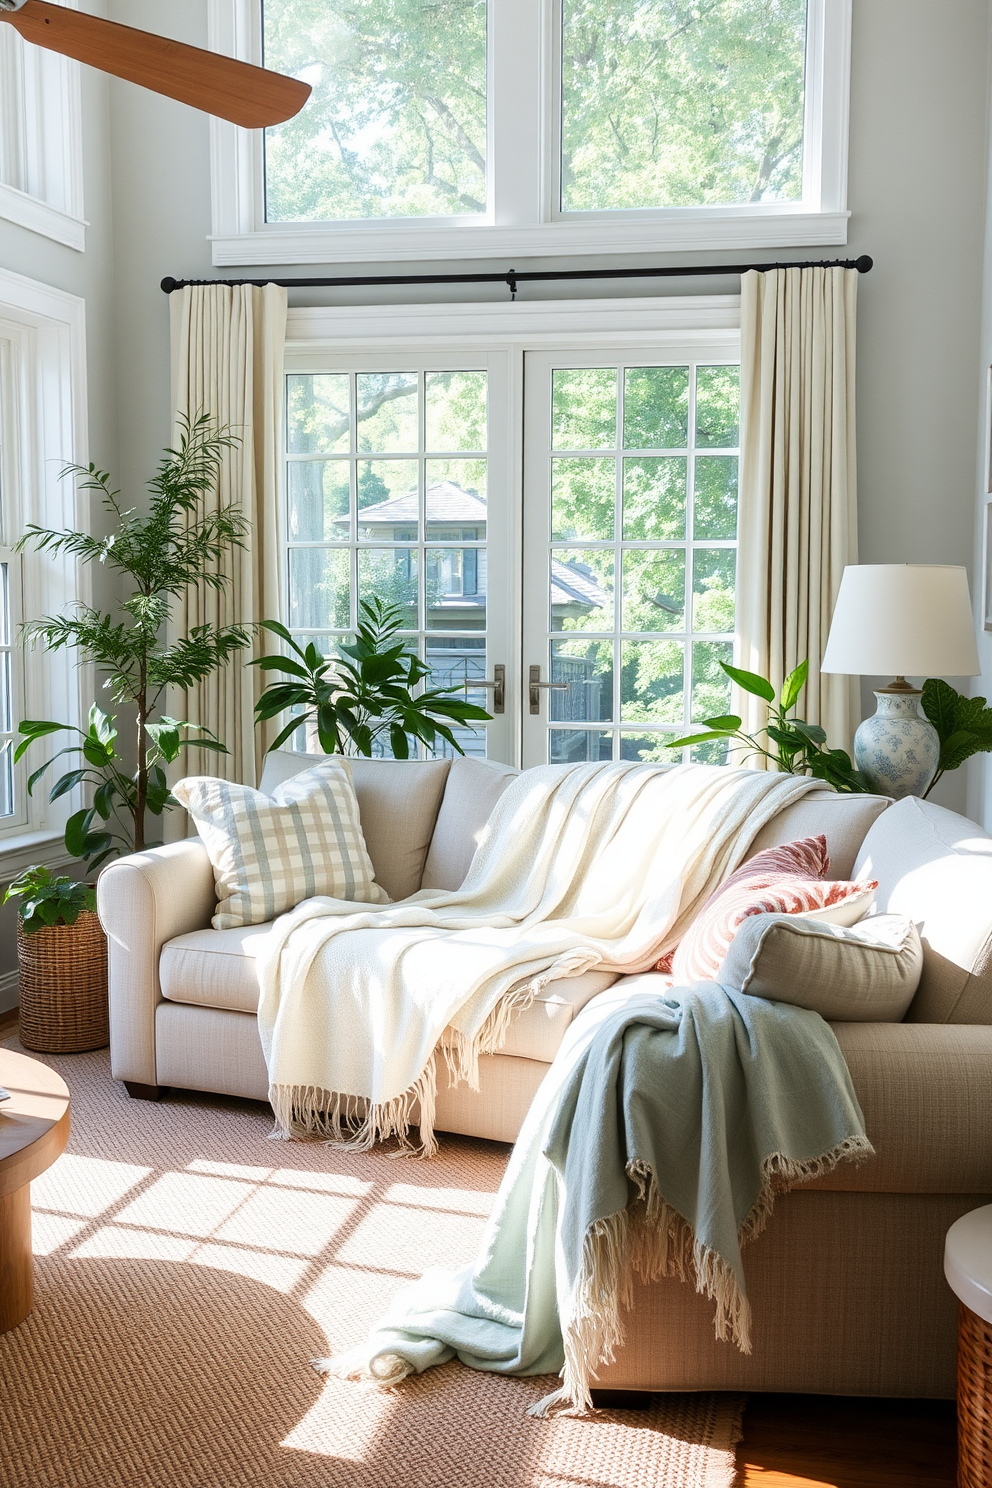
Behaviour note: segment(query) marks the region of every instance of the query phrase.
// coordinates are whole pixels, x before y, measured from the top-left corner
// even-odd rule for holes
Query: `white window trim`
[[[392,262],[500,255],[571,255],[844,245],[847,240],[847,171],[852,0],[809,0],[808,73],[818,84],[807,92],[804,173],[805,194],[803,202],[558,215],[554,207],[557,173],[553,166],[555,131],[550,96],[553,0],[502,0],[492,25],[493,84],[512,94],[504,108],[490,107],[491,214],[480,217],[340,223],[265,224],[262,134],[211,119],[213,223],[212,248],[214,265]],[[209,0],[209,44],[214,50],[254,62],[261,60],[260,0]],[[527,89],[515,89],[516,69],[528,63],[540,73]],[[536,102],[540,117],[530,116]]]
[[[64,208],[0,181],[0,217],[78,251],[85,252],[85,235],[88,224],[83,215],[83,164],[80,63],[64,56],[24,44],[20,56],[20,77],[0,79],[6,101],[14,100],[16,115],[13,123],[29,155],[43,163],[43,172],[57,177]],[[79,0],[57,0],[75,9]]]
[[[4,493],[4,542],[14,543],[28,522],[59,528],[85,524],[89,500],[78,496],[71,481],[59,479],[66,463],[87,463],[87,416],[85,390],[85,303],[81,298],[0,268],[0,337],[10,345],[10,393],[13,428],[15,488]],[[7,831],[0,829],[0,869],[8,877],[32,862],[64,863],[63,829],[68,816],[82,804],[78,790],[49,806],[46,789],[38,789]],[[83,715],[83,688],[92,686],[89,669],[77,668],[71,652],[44,653],[44,664],[26,661],[19,717],[48,718],[78,726]],[[20,558],[21,611],[25,619],[59,611],[77,601],[88,602],[92,593],[88,575],[72,557],[26,552]],[[17,788],[24,792],[27,773],[43,761],[44,740],[18,768]],[[51,749],[62,747],[66,737],[56,735]]]
[[[522,572],[512,558],[523,544],[523,381],[525,352],[541,350],[662,347],[675,358],[695,359],[701,352],[718,360],[738,361],[740,353],[740,295],[712,295],[542,302],[368,306],[291,307],[287,321],[285,371],[313,372],[339,367],[343,356],[355,360],[374,353],[433,355],[449,350],[476,357],[495,350],[508,353],[510,397],[517,402],[519,417],[507,419],[507,446],[500,453],[511,473],[510,520],[505,527],[505,571],[510,575],[508,597],[513,633],[506,637],[508,654],[522,662]],[[518,734],[512,746],[516,764],[521,760],[522,738]],[[495,456],[495,443],[490,443],[489,456]]]

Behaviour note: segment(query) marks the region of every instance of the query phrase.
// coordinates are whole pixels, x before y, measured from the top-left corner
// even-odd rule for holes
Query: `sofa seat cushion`
[[[250,926],[226,931],[202,930],[179,936],[163,946],[159,973],[162,996],[172,1002],[255,1014],[259,992],[255,961],[270,926]],[[501,1053],[550,1064],[554,1058],[568,1025],[587,1002],[618,979],[614,973],[591,971],[575,977],[553,981],[542,990],[528,1009],[513,1021]]]
[[[233,1011],[256,1013],[259,993],[255,961],[271,927],[266,924],[219,931],[208,929],[196,931],[177,937],[163,945],[159,966],[159,979],[163,997],[171,1001]]]
[[[499,1053],[539,1061],[550,1064],[554,1058],[570,1023],[593,997],[615,983],[618,979],[615,973],[590,970],[578,976],[552,981],[540,992],[527,1010],[512,1022],[506,1040]]]

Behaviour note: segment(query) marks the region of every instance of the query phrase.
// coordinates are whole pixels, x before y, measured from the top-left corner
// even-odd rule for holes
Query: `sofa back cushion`
[[[890,807],[868,832],[857,860],[855,872],[877,878],[876,911],[900,914],[916,922],[923,943],[924,965],[918,990],[906,1020],[927,1023],[992,1024],[992,837],[973,821],[911,795]]]
[[[831,879],[851,879],[857,877],[876,877],[874,873],[863,875],[853,873],[855,861],[868,831],[890,804],[889,797],[858,794],[841,794],[824,787],[814,790],[779,813],[756,836],[747,855],[748,859],[766,849],[821,834],[826,837],[829,866],[826,876]]]
[[[506,788],[519,772],[511,767],[465,756],[452,760],[423,875],[422,888],[457,890],[461,886],[494,806]]]
[[[407,760],[353,758],[349,761],[367,850],[374,866],[376,880],[394,900],[404,899],[421,888],[421,881],[451,762],[447,759]],[[280,782],[310,767],[320,756],[274,750],[266,756],[260,788],[269,794]]]

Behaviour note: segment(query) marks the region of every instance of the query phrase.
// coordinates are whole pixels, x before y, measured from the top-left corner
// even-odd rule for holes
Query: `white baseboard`
[[[19,971],[16,967],[0,975],[0,1015],[17,1007],[19,1003]]]

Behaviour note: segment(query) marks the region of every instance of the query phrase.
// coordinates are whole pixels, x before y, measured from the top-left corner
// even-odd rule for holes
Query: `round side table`
[[[10,1092],[10,1099],[0,1102],[0,1334],[14,1328],[30,1313],[33,1303],[33,1261],[31,1241],[30,1183],[54,1162],[65,1149],[69,1134],[69,1091],[60,1076],[44,1063],[15,1052],[0,1048],[0,1084]]]
[[[987,1488],[992,1482],[992,1204],[965,1214],[951,1226],[945,1241],[944,1273],[959,1302],[959,1323],[957,1380],[958,1442],[958,1488]]]

